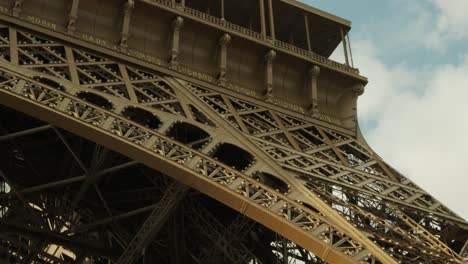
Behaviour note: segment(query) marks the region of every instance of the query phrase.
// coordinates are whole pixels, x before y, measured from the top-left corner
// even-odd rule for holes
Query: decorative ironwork
[[[0,236],[2,252],[14,261],[67,263],[68,257],[50,251],[52,240],[65,252],[73,252],[75,258],[106,259],[120,263],[131,263],[143,251],[158,251],[163,247],[154,242],[152,231],[167,232],[160,229],[178,202],[183,200],[187,190],[174,185],[165,192],[157,184],[157,177],[167,175],[237,210],[240,217],[249,217],[287,238],[270,238],[269,257],[286,262],[291,259],[308,263],[465,263],[468,224],[426,192],[391,168],[357,137],[334,128],[289,114],[271,104],[267,107],[247,98],[236,96],[117,60],[10,26],[0,26],[0,102],[105,146],[159,171],[160,175],[145,175],[145,180],[155,186],[136,186],[132,189],[105,191],[105,183],[92,182],[99,208],[91,202],[71,197],[64,188],[56,194],[49,190],[87,180],[90,172],[75,152],[71,154],[81,169],[80,175],[70,178],[56,178],[51,182],[40,182],[44,177],[35,178],[32,185],[17,186],[9,183],[9,175],[0,178],[0,219],[8,232],[20,230],[28,239],[24,240],[16,236]],[[223,232],[244,237],[256,225],[227,228],[200,202],[190,202],[192,207],[185,212],[199,230],[205,224],[211,227],[205,234],[207,241],[221,241],[218,250],[234,263],[260,263],[259,251],[250,250],[245,241],[226,238]],[[150,1],[190,16],[196,16],[265,40],[265,36],[252,33],[170,1]],[[238,168],[215,155],[225,144],[235,145],[254,158],[244,157],[245,166]],[[14,133],[0,136],[0,143],[37,133],[48,133],[49,125],[43,124]],[[183,139],[172,129],[180,122],[198,128],[203,137],[193,140]],[[31,164],[18,147],[9,147],[15,168],[27,168]],[[286,187],[277,190],[255,174],[260,171],[273,175]],[[34,219],[32,226],[10,223],[22,213]],[[274,41],[276,48],[304,52],[278,41]],[[150,210],[149,216],[120,224],[116,221],[142,215]],[[124,49],[128,41],[127,29],[122,31],[122,45]],[[139,118],[134,118],[128,109],[141,109]],[[68,151],[74,152],[63,136],[58,136]],[[134,165],[123,163],[113,167],[123,170]],[[194,260],[203,261],[211,254],[193,256]],[[140,230],[132,240],[128,230]],[[306,51],[315,60],[331,64]],[[136,196],[127,201],[118,195]],[[105,225],[105,231],[90,232]],[[20,16],[22,4],[21,0],[16,11]],[[73,23],[68,27],[72,31],[76,19],[72,15]],[[140,207],[128,208],[126,203]],[[91,170],[96,175],[105,173]],[[89,158],[83,150],[83,159]],[[12,189],[7,193],[5,185]],[[109,241],[117,242],[119,248]]]

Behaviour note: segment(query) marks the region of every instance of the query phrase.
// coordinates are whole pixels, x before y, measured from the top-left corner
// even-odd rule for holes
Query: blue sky
[[[302,2],[352,21],[351,40],[355,65],[369,80],[365,94],[359,98],[358,105],[359,120],[366,138],[375,151],[397,169],[444,203],[464,218],[468,220],[468,171],[465,167],[468,162],[468,53],[468,0],[303,0]],[[341,50],[337,50],[331,57],[337,60],[342,60]]]
[[[464,59],[458,55],[467,50],[466,39],[451,39],[450,42],[443,42],[444,48],[432,46],[430,40],[425,39],[424,33],[433,28],[437,28],[437,22],[433,20],[439,15],[439,7],[434,3],[438,1],[424,0],[381,0],[377,1],[367,0],[304,0],[303,2],[328,12],[339,16],[349,20],[353,23],[353,29],[351,35],[361,38],[365,36],[373,41],[378,46],[387,50],[379,56],[388,64],[400,63],[402,59],[411,65],[442,63],[458,61]],[[419,38],[421,42],[426,42],[427,46],[415,45],[413,38]],[[410,37],[410,42],[402,41],[401,37]],[[448,2],[466,2],[466,0],[460,0],[456,1],[446,0]],[[435,47],[438,51],[434,52]]]

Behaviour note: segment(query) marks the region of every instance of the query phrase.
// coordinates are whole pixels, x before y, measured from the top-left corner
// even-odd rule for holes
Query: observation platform
[[[21,0],[0,0],[0,21],[22,26],[73,44],[101,52],[166,74],[221,90],[231,91],[261,102],[327,123],[353,133],[357,131],[356,114],[356,99],[363,91],[367,81],[353,65],[348,34],[352,26],[349,21],[293,0],[122,0],[118,1],[110,0]],[[340,43],[344,44],[345,63],[336,62],[328,58]]]

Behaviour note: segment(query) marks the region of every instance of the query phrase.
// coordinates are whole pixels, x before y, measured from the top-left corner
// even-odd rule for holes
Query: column
[[[349,60],[347,48],[347,42],[342,28],[340,28],[340,30],[342,42],[344,52],[345,60],[346,65],[349,66],[350,64],[349,65]]]
[[[68,21],[67,26],[67,32],[70,34],[74,33],[76,29],[76,20],[78,19],[78,15],[77,15],[79,4],[79,0],[72,0],[71,7],[69,13]]]
[[[269,20],[271,36],[272,39],[275,39],[275,31],[274,20],[274,16],[272,0],[268,0],[269,16]]]
[[[178,64],[179,47],[180,41],[180,31],[183,25],[184,21],[182,17],[178,17],[173,21],[172,25],[173,29],[172,34],[172,40],[171,55],[169,61],[170,67],[176,67]]]
[[[312,51],[311,45],[310,32],[309,28],[308,15],[306,14],[304,14],[304,18],[306,34],[307,42],[308,51]]]
[[[261,34],[264,36],[266,36],[266,30],[265,13],[264,0],[259,0],[259,6],[260,16]]]
[[[273,62],[276,57],[276,53],[274,50],[270,50],[265,56],[265,78],[266,88],[264,93],[267,97],[272,96],[273,90]]]
[[[308,109],[313,113],[319,112],[318,111],[318,107],[319,103],[318,98],[318,87],[317,83],[318,77],[320,73],[320,67],[316,66],[314,66],[310,68],[308,74],[309,72],[308,80],[309,78],[307,94],[309,99],[310,99],[310,103]]]
[[[124,3],[123,8],[123,19],[122,24],[121,37],[119,45],[120,49],[124,50],[128,47],[128,43],[127,43],[129,35],[130,21],[132,12],[134,8],[134,4],[135,4],[134,0],[128,0]]]
[[[15,0],[13,4],[12,11],[13,16],[18,17],[21,12],[24,0]]]
[[[225,21],[225,4],[224,0],[221,0],[221,20],[224,21]]]
[[[221,82],[225,81],[225,79],[227,68],[227,47],[231,40],[231,36],[226,33],[220,38],[219,42],[220,50],[219,65],[219,69],[218,78]]]

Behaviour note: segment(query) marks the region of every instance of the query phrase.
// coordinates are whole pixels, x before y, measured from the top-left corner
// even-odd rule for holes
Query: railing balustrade
[[[306,57],[318,63],[324,64],[353,74],[359,74],[358,69],[352,67],[329,59],[313,52],[298,47],[279,40],[275,40],[258,32],[246,28],[232,23],[217,17],[210,15],[189,7],[178,4],[174,6],[171,1],[163,0],[150,0],[150,1],[160,5],[183,12],[187,15],[213,23],[236,32],[253,38],[273,44],[276,48],[286,50]]]

